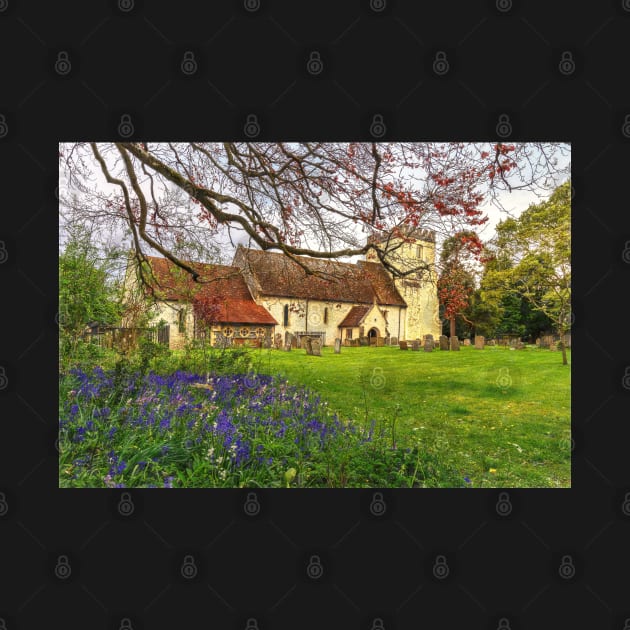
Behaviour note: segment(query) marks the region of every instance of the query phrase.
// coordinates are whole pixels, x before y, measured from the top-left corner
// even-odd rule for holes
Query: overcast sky
[[[512,216],[517,216],[533,203],[538,203],[543,200],[534,193],[529,191],[516,190],[510,193],[506,192],[500,193],[500,202]],[[485,225],[479,227],[478,232],[483,241],[487,241],[493,237],[497,223],[507,218],[508,214],[496,207],[487,200],[481,204],[480,209],[486,213],[489,219]],[[94,179],[93,184],[96,189],[103,190],[110,190],[114,187],[106,182],[97,164],[94,162]],[[120,233],[116,234],[109,233],[100,237],[105,240],[110,243],[130,243],[130,234],[121,229]],[[225,258],[224,263],[231,261],[234,250],[226,235],[222,244],[222,250]],[[59,173],[60,198],[66,196],[71,192],[68,188],[63,172]],[[235,245],[248,243],[243,232],[240,238],[238,231],[232,231],[232,239]],[[61,213],[63,209],[60,204],[60,250],[64,239]],[[559,166],[561,167],[571,162],[569,154]],[[563,181],[556,181],[555,186],[559,185]],[[156,254],[156,252],[151,252],[147,250],[147,254]]]

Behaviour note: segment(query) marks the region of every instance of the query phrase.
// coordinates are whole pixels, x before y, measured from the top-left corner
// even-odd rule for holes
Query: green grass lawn
[[[415,444],[439,454],[441,460],[452,465],[471,480],[471,487],[570,487],[571,462],[570,441],[570,351],[568,351],[569,365],[562,365],[561,353],[529,347],[522,351],[487,346],[483,351],[463,346],[459,352],[435,351],[431,353],[407,351],[389,347],[344,347],[338,356],[329,347],[323,348],[321,357],[306,356],[305,351],[252,350],[257,371],[268,374],[282,374],[295,384],[302,384],[319,393],[340,416],[362,423],[394,424],[397,446]]]

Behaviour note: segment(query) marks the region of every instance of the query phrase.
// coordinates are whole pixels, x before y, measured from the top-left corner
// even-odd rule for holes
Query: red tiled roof
[[[308,274],[300,265],[281,253],[241,248],[235,254],[234,265],[240,267],[249,279],[252,290],[260,295],[288,297],[336,302],[373,303],[375,298],[378,304],[406,306],[392,279],[379,263],[361,261],[355,264],[315,258],[302,257],[301,260],[313,273]]]
[[[362,321],[365,317],[372,307],[370,306],[353,306],[350,310],[346,316],[339,325],[339,327],[356,327],[360,325]]]
[[[219,314],[216,320],[219,323],[278,324],[266,309],[254,301],[239,268],[231,266],[186,262],[198,272],[201,283],[195,282],[188,273],[177,267],[167,259],[149,256],[147,258],[159,285],[156,289],[156,297],[163,300],[176,300],[190,303],[195,296],[210,297],[222,296],[219,302]]]

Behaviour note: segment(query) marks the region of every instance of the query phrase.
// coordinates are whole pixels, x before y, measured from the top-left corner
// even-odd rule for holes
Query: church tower
[[[424,334],[432,334],[436,341],[441,333],[439,314],[439,305],[437,291],[437,279],[435,271],[435,233],[429,230],[417,229],[409,232],[404,240],[399,237],[373,239],[377,246],[388,250],[386,259],[394,266],[404,271],[415,271],[404,277],[394,279],[396,287],[407,305],[404,327],[401,332],[401,337],[408,340],[423,339]],[[372,248],[365,257],[367,261],[378,262],[378,257]]]

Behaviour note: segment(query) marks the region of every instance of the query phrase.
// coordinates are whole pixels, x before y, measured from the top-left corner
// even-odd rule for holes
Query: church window
[[[222,332],[225,337],[232,337],[234,334],[234,330],[232,327],[228,326],[227,326],[225,327],[224,327]]]
[[[353,329],[349,328],[347,329],[346,330],[346,338],[351,339],[352,339],[352,330]]]
[[[239,332],[241,337],[248,337],[249,335],[249,328],[247,327],[242,327]]]
[[[324,324],[327,324],[328,322],[328,307],[325,307],[324,310],[324,314],[323,318]]]
[[[424,259],[423,258],[423,248],[421,245],[417,245],[416,248],[416,257],[420,260]]]
[[[186,313],[185,308],[181,308],[178,312],[178,332],[180,333],[184,333],[186,329]]]
[[[289,325],[289,306],[285,304],[283,314],[283,324],[285,327]]]
[[[259,328],[256,328],[255,333],[258,338],[262,338],[265,334],[265,329],[261,327],[257,327]]]

